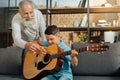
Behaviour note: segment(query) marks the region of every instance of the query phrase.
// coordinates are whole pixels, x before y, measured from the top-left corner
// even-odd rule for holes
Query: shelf
[[[49,8],[48,11],[49,13],[54,14],[72,14],[77,13],[75,14],[80,13],[87,13],[87,8]],[[120,8],[118,7],[99,7],[95,8],[90,8],[90,13],[120,13]],[[11,7],[10,6],[9,11],[18,11],[18,7]],[[46,13],[46,9],[39,9],[44,15]]]
[[[90,27],[90,31],[120,31],[120,27]],[[87,31],[87,27],[75,28],[77,27],[59,27],[60,31]]]
[[[95,8],[90,8],[90,13],[120,13],[120,8],[118,7],[99,7]]]
[[[90,30],[93,31],[120,31],[120,27],[90,27]],[[79,27],[81,28],[73,27],[59,27],[60,31],[87,31],[87,27]],[[11,26],[10,28],[7,30],[11,30]]]
[[[51,14],[66,14],[79,13],[87,13],[87,8],[53,8],[55,9],[52,8],[50,9],[48,9]],[[120,12],[120,8],[116,7],[98,7],[96,8],[90,8],[90,13],[119,13]]]
[[[55,9],[52,8],[50,9],[48,9],[51,14],[72,14],[77,13],[75,14],[80,13],[87,13],[87,8],[53,8]]]
[[[7,10],[17,12],[18,11],[18,7],[8,7],[10,8],[6,7],[6,9],[9,9]],[[44,14],[46,14],[46,9],[38,9]]]
[[[120,31],[120,27],[93,27],[95,28],[89,28],[93,31]]]
[[[86,28],[81,28],[69,27],[59,27],[60,31],[86,31],[88,29]]]

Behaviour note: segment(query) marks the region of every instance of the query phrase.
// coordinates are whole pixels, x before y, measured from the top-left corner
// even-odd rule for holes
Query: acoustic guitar
[[[63,52],[62,51],[57,45],[52,45],[50,46],[45,48],[47,52],[46,54],[42,54],[39,52],[33,53],[29,51],[27,51],[25,57],[23,67],[23,76],[26,78],[24,79],[37,80],[38,77],[39,79],[39,80],[44,77],[48,75],[49,74],[50,74],[55,71],[59,71],[60,70],[62,65],[62,61],[64,57],[64,56],[72,54],[71,53],[71,51],[67,51]],[[108,50],[108,45],[104,43],[100,43],[102,44],[93,44],[82,48],[76,49],[74,49],[80,53],[81,52],[88,51],[95,52],[99,52]]]

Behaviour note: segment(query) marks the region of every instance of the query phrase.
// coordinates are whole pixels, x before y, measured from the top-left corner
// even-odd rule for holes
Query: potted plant
[[[88,38],[87,34],[83,32],[78,36],[79,38],[79,42],[83,42],[81,43],[87,42]]]

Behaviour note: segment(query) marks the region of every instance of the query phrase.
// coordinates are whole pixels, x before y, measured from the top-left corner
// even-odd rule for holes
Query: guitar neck
[[[52,55],[51,58],[57,58],[62,57],[68,55],[72,54],[71,53],[71,49],[70,51],[66,51],[61,53],[55,54]],[[82,52],[87,51],[87,47],[83,47],[83,48],[74,49],[78,52]]]

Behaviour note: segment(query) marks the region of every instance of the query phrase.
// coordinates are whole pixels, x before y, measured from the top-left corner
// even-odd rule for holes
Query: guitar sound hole
[[[44,62],[46,63],[46,62],[50,61],[50,54],[46,54],[44,58]]]
[[[42,62],[39,62],[37,68],[39,70],[45,67],[47,65]]]

